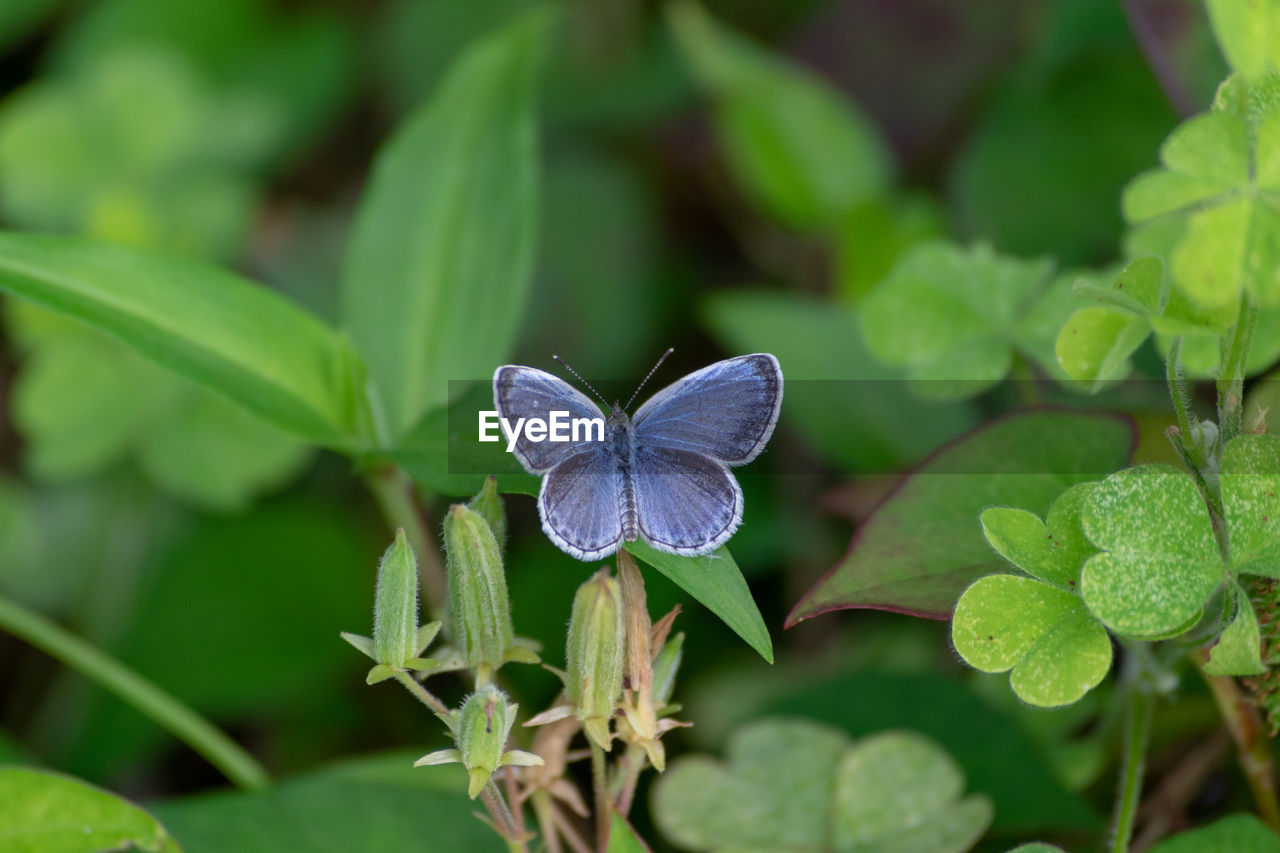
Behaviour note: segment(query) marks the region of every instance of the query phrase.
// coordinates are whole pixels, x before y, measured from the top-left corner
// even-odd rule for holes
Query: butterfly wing
[[[612,456],[602,444],[576,453],[553,467],[543,479],[537,503],[544,532],[562,550],[581,560],[599,559],[615,552],[623,537],[621,514],[623,490],[623,475]]]
[[[686,556],[708,553],[729,540],[742,520],[743,496],[739,485],[724,463],[702,454],[679,449],[649,445],[636,448],[634,455],[634,487],[638,527],[643,538],[657,550]]]
[[[565,411],[570,419],[603,417],[600,409],[586,396],[558,377],[537,369],[516,365],[503,365],[495,371],[493,382],[495,407],[501,417],[505,418],[514,426],[518,419],[538,417],[548,422],[552,411]],[[513,453],[528,473],[543,474],[571,456],[598,442],[582,441],[576,442],[530,441],[522,432],[518,438]]]
[[[746,464],[757,456],[770,438],[777,421],[782,399],[783,379],[777,359],[771,354],[759,353],[724,360],[685,376],[653,396],[638,410],[633,422],[637,446],[653,446],[705,455],[730,465]]]

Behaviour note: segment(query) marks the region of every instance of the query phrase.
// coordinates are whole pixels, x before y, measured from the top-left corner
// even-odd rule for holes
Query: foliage
[[[1058,850],[1062,849],[1273,850],[1280,825],[1269,721],[1280,719],[1277,583],[1280,579],[1280,393],[1280,3],[861,4],[819,0],[708,11],[697,5],[374,2],[285,8],[263,0],[14,0],[0,11],[0,271],[7,345],[0,360],[0,627],[13,636],[0,671],[0,835],[32,849],[548,849],[647,850],[646,837],[692,850]],[[742,477],[746,522],[730,546],[693,558],[630,542],[605,568],[576,563],[539,536],[530,503],[541,487],[502,447],[475,440],[495,367],[514,359],[545,367],[554,350],[619,401],[670,340],[691,368],[726,352],[773,352],[788,377],[779,434]],[[863,612],[779,632],[844,608]],[[244,790],[216,792],[212,769]],[[154,798],[143,809],[105,789]],[[352,761],[353,752],[418,747]]]

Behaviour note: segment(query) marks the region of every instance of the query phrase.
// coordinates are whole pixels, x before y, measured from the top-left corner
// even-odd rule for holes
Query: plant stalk
[[[496,784],[490,779],[485,785],[481,793],[482,800],[511,851],[526,851],[527,847],[523,839],[524,833],[517,827],[511,811]]]
[[[214,725],[179,700],[100,650],[40,615],[8,599],[0,597],[0,628],[23,640],[103,686],[175,736],[207,760],[237,786],[247,791],[265,788],[270,782],[269,775],[259,762]]]
[[[416,500],[412,480],[401,470],[392,466],[385,466],[369,472],[365,479],[391,528],[403,528],[416,557],[421,585],[432,619],[439,619],[445,610],[446,593],[446,580],[434,536]]]
[[[1236,745],[1239,766],[1249,785],[1261,818],[1274,831],[1280,834],[1280,800],[1277,796],[1276,779],[1271,754],[1271,746],[1258,710],[1242,692],[1237,682],[1231,677],[1210,675],[1204,671],[1204,665],[1208,660],[1208,652],[1201,648],[1194,656],[1198,669],[1205,680],[1218,707],[1228,731]]]
[[[612,797],[608,783],[604,750],[594,740],[590,740],[592,772],[596,817],[596,845],[597,853],[607,853],[613,809]]]
[[[1242,432],[1244,406],[1243,401],[1243,383],[1247,362],[1260,312],[1247,291],[1241,294],[1237,321],[1230,333],[1222,339],[1221,358],[1217,380],[1218,416],[1221,446],[1223,446]]]
[[[441,716],[448,716],[449,710],[443,703],[407,672],[400,671],[395,674],[396,680],[433,712]]]
[[[1141,796],[1146,747],[1150,730],[1154,699],[1138,685],[1130,685],[1124,735],[1124,748],[1111,848],[1112,853],[1127,853]]]

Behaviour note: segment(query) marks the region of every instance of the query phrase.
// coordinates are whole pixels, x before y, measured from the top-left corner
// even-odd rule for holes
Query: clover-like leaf
[[[1230,586],[1232,603],[1235,609],[1235,615],[1230,623],[1219,636],[1204,667],[1205,672],[1214,675],[1255,675],[1265,672],[1260,655],[1260,639],[1257,619],[1248,595],[1234,580]]]
[[[1097,484],[1090,482],[1075,485],[1065,491],[1053,503],[1044,522],[1028,511],[1011,507],[996,507],[984,511],[981,518],[984,534],[992,547],[1009,561],[1037,579],[1064,589],[1077,590],[1081,566],[1086,559],[1097,551],[1084,534],[1080,517],[1084,503]]]
[[[1086,561],[1081,578],[1081,593],[1090,610],[1105,624],[1118,633],[1140,637],[1158,637],[1186,627],[1197,619],[1208,596],[1223,582],[1225,570],[1204,500],[1188,475],[1167,465],[1145,465],[1116,472],[1094,488],[1082,510],[1083,529],[1092,543],[1104,551]]]
[[[1252,0],[1246,3],[1235,0],[1206,0],[1206,6],[1215,36],[1227,60],[1234,69],[1250,76],[1256,76],[1280,65],[1280,3],[1275,0]]]
[[[1089,384],[1089,391],[1096,392],[1110,382],[1124,378],[1130,370],[1129,358],[1150,334],[1150,322],[1145,318],[1108,307],[1095,306],[1078,310],[1068,319],[1057,340],[1055,351],[1059,363],[1070,378]]]
[[[964,781],[960,769],[941,748],[914,732],[884,732],[854,743],[840,730],[804,720],[764,720],[739,730],[729,742],[727,765],[702,756],[682,757],[655,783],[654,816],[663,834],[680,846],[700,851],[771,850],[858,853],[885,850],[945,853],[969,849],[990,822],[993,808],[985,795],[962,796]]]
[[[1052,265],[1048,260],[1025,261],[1002,257],[984,245],[968,249],[933,241],[911,249],[865,299],[861,319],[866,344],[881,361],[903,367],[924,396],[950,399],[972,396],[1000,381],[1008,373],[1019,338],[1019,320],[1038,295],[1046,289]]]
[[[1028,703],[1046,708],[1075,702],[1103,679],[1111,665],[1112,647],[1106,631],[1075,594],[1034,579],[1004,574],[979,579],[961,596],[952,620],[952,637],[957,651],[969,665],[986,672],[1012,671],[1010,683],[1015,693]]]
[[[1234,571],[1280,578],[1280,438],[1268,435],[1239,436],[1228,444],[1223,453],[1221,476],[1222,495],[1229,536],[1230,564]]]
[[[1211,111],[1189,119],[1173,131],[1161,147],[1162,167],[1141,174],[1127,186],[1123,199],[1124,216],[1133,225],[1147,225],[1167,216],[1177,218],[1181,232],[1168,259],[1174,283],[1198,304],[1211,308],[1234,306],[1244,291],[1263,304],[1280,304],[1280,281],[1273,272],[1280,263],[1280,167],[1280,104],[1266,94],[1274,87],[1274,71],[1250,83],[1238,74],[1223,85]]]

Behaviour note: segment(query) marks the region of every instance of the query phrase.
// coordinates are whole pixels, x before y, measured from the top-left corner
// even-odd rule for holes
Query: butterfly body
[[[521,437],[512,450],[527,471],[544,476],[537,503],[544,531],[559,548],[582,560],[595,560],[612,553],[625,542],[643,539],[656,549],[682,555],[705,554],[731,538],[742,520],[743,492],[727,467],[747,463],[762,451],[776,423],[782,395],[782,374],[773,355],[755,354],[722,361],[682,378],[647,401],[632,419],[616,404],[606,418],[603,441],[535,442]],[[533,368],[507,364],[494,375],[495,406],[504,418],[547,417],[552,411],[565,411],[573,418],[600,417],[601,411],[591,400],[558,377]]]

